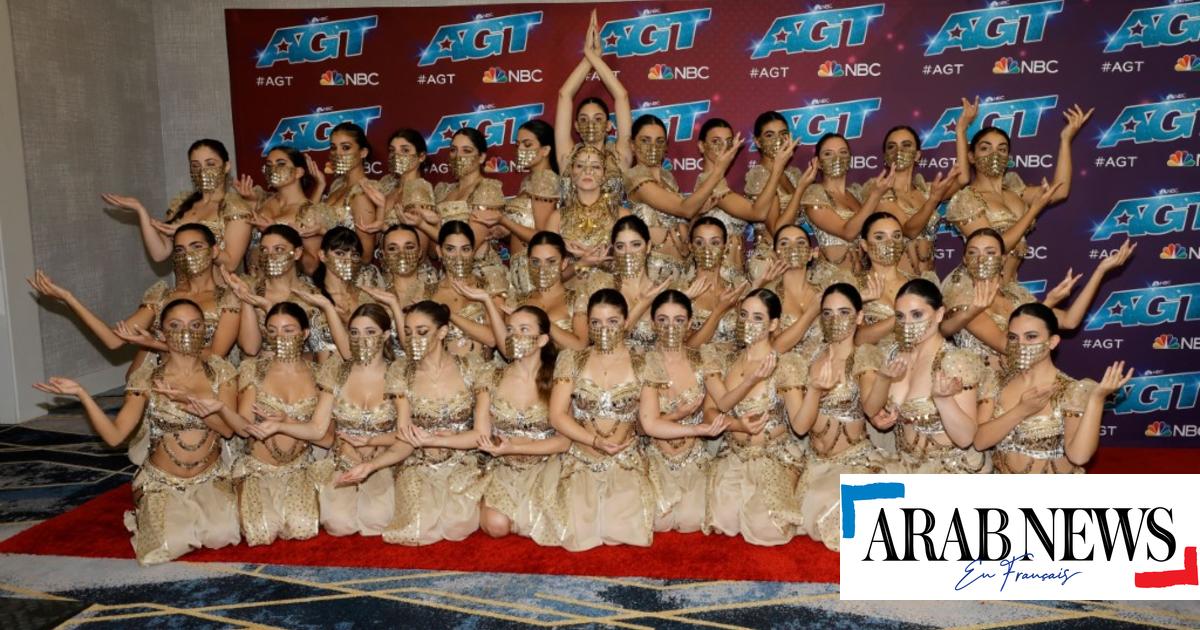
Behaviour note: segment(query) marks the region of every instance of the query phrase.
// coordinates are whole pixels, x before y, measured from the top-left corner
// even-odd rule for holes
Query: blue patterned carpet
[[[0,629],[70,627],[107,628],[358,628],[381,627],[460,628],[575,627],[668,628],[927,628],[931,627],[1109,629],[1141,627],[1200,628],[1200,602],[840,602],[836,585],[768,582],[690,581],[538,575],[357,569],[178,562],[151,568],[138,567],[134,561],[0,554]],[[0,428],[0,540],[130,480],[133,470],[122,450],[107,449],[88,432],[76,409],[67,408],[23,426]],[[109,399],[101,404],[119,405],[119,399]]]

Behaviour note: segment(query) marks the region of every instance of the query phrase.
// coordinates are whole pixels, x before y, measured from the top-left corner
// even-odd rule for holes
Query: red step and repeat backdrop
[[[796,162],[808,161],[813,143],[826,131],[845,134],[856,153],[851,178],[864,179],[880,171],[882,134],[893,125],[909,124],[923,133],[923,154],[918,168],[929,177],[952,166],[960,97],[982,97],[980,124],[1002,127],[1012,135],[1015,169],[1029,183],[1053,175],[1064,109],[1077,103],[1096,112],[1074,142],[1072,195],[1040,218],[1021,277],[1036,295],[1057,283],[1069,267],[1088,274],[1103,255],[1131,237],[1140,247],[1127,267],[1107,280],[1080,330],[1065,339],[1058,352],[1058,364],[1072,376],[1098,378],[1109,361],[1131,361],[1137,375],[1102,421],[1104,444],[1151,446],[1200,446],[1200,421],[1196,415],[1200,373],[1194,364],[1200,344],[1200,238],[1200,176],[1196,122],[1200,101],[1200,2],[1065,0],[995,2],[948,0],[873,3],[841,0],[815,5],[782,0],[635,2],[597,5],[604,56],[629,91],[635,114],[655,113],[670,126],[668,160],[686,191],[700,168],[695,132],[706,117],[723,116],[749,139],[756,114],[778,109],[805,146]],[[453,130],[469,125],[483,130],[491,147],[488,165],[514,194],[520,175],[511,172],[517,126],[536,117],[553,123],[557,89],[580,58],[591,4],[515,4],[480,7],[248,10],[226,11],[236,152],[244,171],[258,176],[255,161],[270,145],[290,144],[323,160],[331,127],[346,120],[365,127],[376,150],[368,168],[381,176],[387,137],[398,127],[413,127],[427,134],[434,178],[447,178],[446,149]],[[960,239],[945,229],[937,242],[938,270],[945,274],[959,257]],[[757,154],[747,149],[729,177],[735,187]],[[608,95],[593,75],[576,98]]]

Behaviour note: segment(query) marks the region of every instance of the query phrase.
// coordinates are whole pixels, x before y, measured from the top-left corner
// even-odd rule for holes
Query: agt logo
[[[379,73],[375,72],[364,72],[344,73],[334,70],[328,70],[321,74],[319,85],[324,86],[379,86]]]
[[[1164,192],[1151,197],[1118,200],[1105,218],[1094,230],[1091,241],[1105,240],[1115,235],[1125,235],[1129,237],[1156,236],[1189,230],[1200,230],[1200,212],[1196,213],[1189,227],[1188,220],[1189,214],[1200,205],[1200,191],[1195,192]]]
[[[495,146],[507,143],[515,143],[518,129],[522,124],[543,114],[544,107],[542,103],[532,103],[501,108],[494,108],[487,106],[480,106],[476,111],[442,116],[435,126],[433,132],[427,141],[428,153],[432,155],[450,146],[454,133],[460,129],[469,127],[479,129],[489,146]]]
[[[1036,136],[1042,115],[1056,106],[1058,95],[1041,96],[1012,100],[989,98],[979,104],[979,112],[975,120],[967,131],[967,138],[984,126],[994,126],[1003,130],[1012,137],[1022,138]],[[946,109],[932,129],[926,132],[922,148],[930,149],[955,140],[955,128],[963,107],[959,106]]]
[[[1167,163],[1167,167],[1193,167],[1197,166],[1197,159],[1195,155],[1188,151],[1184,150],[1178,150],[1171,153],[1168,158]]]
[[[266,48],[258,52],[256,68],[268,68],[281,61],[290,64],[320,62],[339,57],[343,42],[345,48],[344,57],[361,56],[366,33],[377,26],[378,20],[376,15],[332,21],[324,21],[314,18],[310,23],[276,29],[272,35]]]
[[[1177,59],[1174,67],[1175,71],[1182,72],[1189,72],[1200,71],[1200,55],[1186,54]]]
[[[262,156],[266,156],[272,146],[283,144],[289,145],[303,152],[327,149],[329,144],[329,134],[333,127],[344,122],[351,122],[362,128],[364,132],[368,130],[370,122],[381,117],[382,106],[371,106],[345,110],[323,111],[319,109],[315,113],[284,118],[280,120],[267,142],[263,143]]]
[[[1166,333],[1157,336],[1152,343],[1152,349],[1159,350],[1181,350],[1179,349],[1193,350],[1200,349],[1200,337],[1185,337],[1179,338],[1172,334]]]
[[[1193,260],[1200,259],[1200,246],[1194,246],[1190,247],[1177,243],[1172,243],[1163,247],[1158,258],[1165,260]]]
[[[709,20],[711,15],[711,8],[696,9],[665,13],[648,10],[633,18],[609,21],[600,28],[601,55],[614,54],[618,57],[641,56],[670,51],[672,47],[672,34],[674,34],[674,50],[685,50],[693,47],[697,30],[700,24]]]
[[[541,83],[543,80],[543,72],[541,68],[531,69],[511,69],[507,70],[494,66],[487,69],[482,76],[482,82],[486,84],[505,83]]]
[[[668,137],[676,142],[692,140],[698,122],[710,109],[711,102],[707,100],[664,105],[653,103],[642,103],[641,107],[634,109],[631,116],[635,119],[644,114],[650,114],[656,116],[665,123]],[[615,114],[610,116],[610,123],[615,123]],[[616,128],[610,124],[610,130]]]
[[[1200,110],[1200,98],[1167,99],[1156,103],[1133,105],[1125,107],[1111,125],[1103,132],[1097,147],[1102,148],[1112,147],[1126,141],[1132,141],[1137,144],[1174,141],[1192,136],[1195,125],[1197,110]]]
[[[1040,42],[1044,37],[1046,25],[1050,16],[1062,12],[1063,0],[1044,1],[1004,6],[992,6],[987,8],[953,13],[949,15],[940,29],[928,42],[925,56],[939,55],[952,47],[964,51],[995,48],[1022,43]],[[1019,33],[1022,22],[1025,22],[1025,37],[1021,40]]]
[[[1146,413],[1164,412],[1172,409],[1172,400],[1176,400],[1175,409],[1190,409],[1195,407],[1200,391],[1200,372],[1146,375],[1134,377],[1116,396],[1111,408],[1115,414]]]
[[[818,67],[817,76],[825,78],[856,77],[870,76],[875,77],[881,76],[881,64],[877,62],[871,63],[861,62],[844,64],[831,60],[827,60]]]
[[[1179,285],[1168,285],[1118,291],[1111,293],[1100,308],[1089,317],[1085,330],[1100,330],[1113,324],[1123,327],[1155,326],[1181,321],[1193,321],[1200,320],[1200,283]]]
[[[448,59],[453,62],[482,59],[507,53],[520,53],[526,50],[530,31],[536,25],[541,23],[543,12],[538,11],[495,17],[479,15],[472,21],[440,26],[427,47],[422,50],[417,66],[429,66],[442,59]],[[505,46],[506,34],[508,43],[507,52]]]
[[[880,109],[882,98],[871,98],[832,103],[816,101],[807,106],[796,108],[779,110],[780,114],[787,120],[792,137],[797,139],[800,144],[808,145],[815,144],[825,133],[839,133],[847,139],[861,138],[866,120],[871,113]]]
[[[781,51],[789,55],[798,53],[815,52],[845,46],[860,46],[865,43],[870,22],[884,14],[884,3],[835,9],[817,7],[808,12],[776,17],[762,38],[753,43],[751,59],[760,59]]]
[[[648,71],[647,78],[651,80],[705,80],[709,79],[709,66],[670,66],[663,64],[657,64],[650,67]]]
[[[1148,48],[1177,45],[1183,43],[1200,41],[1200,3],[1175,3],[1164,6],[1141,8],[1131,11],[1119,29],[1108,37],[1105,53],[1118,52],[1129,46]]]
[[[1020,60],[1015,57],[1002,57],[993,64],[992,73],[1005,75],[1026,74],[1058,74],[1058,60]]]

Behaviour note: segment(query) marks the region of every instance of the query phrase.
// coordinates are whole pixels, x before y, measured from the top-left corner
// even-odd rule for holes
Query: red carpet
[[[253,548],[241,545],[214,550],[200,550],[184,557],[189,561],[360,567],[607,576],[631,576],[670,579],[703,579],[838,582],[838,556],[805,536],[781,547],[757,547],[735,537],[671,533],[658,533],[651,548],[616,546],[575,553],[556,548],[542,547],[525,538],[513,536],[495,540],[479,532],[463,542],[446,542],[424,547],[405,547],[383,543],[379,538],[319,536],[307,541],[282,541],[273,545]],[[133,505],[128,485],[108,492],[67,513],[44,522],[0,543],[0,553],[121,558],[133,558],[132,549],[121,515]],[[1089,467],[1090,473],[1200,473],[1200,449],[1135,449],[1103,448]]]
[[[243,544],[221,549],[203,549],[184,556],[186,561],[284,564],[291,565],[445,570],[656,578],[788,581],[837,583],[839,576],[839,556],[807,537],[799,537],[784,547],[758,547],[744,542],[742,538],[668,532],[655,535],[653,547],[611,546],[578,553],[542,546],[516,535],[495,540],[479,532],[462,542],[445,542],[423,547],[407,547],[385,543],[377,537],[333,537],[323,533],[308,541],[281,541],[269,546],[249,547]],[[123,512],[133,507],[128,484],[110,491],[69,512],[46,521],[0,543],[0,553],[118,558],[133,558],[129,535],[122,523]]]

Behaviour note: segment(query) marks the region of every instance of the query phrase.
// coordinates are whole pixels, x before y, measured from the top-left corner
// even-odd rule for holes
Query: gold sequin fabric
[[[543,500],[545,508],[541,519],[534,523],[530,536],[541,545],[560,546],[572,551],[580,551],[608,544],[651,545],[656,507],[654,493],[647,475],[647,464],[640,448],[635,444],[615,455],[591,455],[574,443],[567,452],[549,460],[543,474],[548,478],[558,480],[554,493]]]
[[[821,182],[810,184],[803,192],[801,200],[802,208],[808,206],[827,207],[831,209],[843,220],[847,220],[854,216],[855,211],[846,206],[835,203],[833,198]],[[841,246],[847,246],[851,244],[840,237],[824,231],[809,221],[811,227],[817,243],[820,247]],[[846,192],[862,203],[861,186],[853,184],[847,186]]]
[[[192,550],[200,548],[218,548],[239,542],[240,534],[236,496],[224,469],[217,463],[192,478],[179,477],[147,463],[138,472],[132,483],[137,503],[134,511],[125,513],[124,524],[132,534],[132,542],[138,562],[143,565],[158,564],[176,559]]]
[[[808,536],[825,544],[830,550],[839,551],[841,529],[840,474],[851,474],[904,473],[904,468],[898,459],[887,455],[873,446],[869,440],[864,439],[836,454],[822,458],[811,454],[802,481],[805,492],[801,501],[801,510]]]
[[[694,439],[686,450],[671,454],[664,453],[654,440],[646,440],[644,447],[647,463],[649,481],[653,489],[657,508],[654,521],[654,531],[669,531],[694,532],[702,529],[706,509],[708,468],[713,456],[705,440]]]
[[[424,545],[443,540],[462,540],[478,529],[480,499],[485,489],[482,469],[477,452],[456,450],[432,463],[423,457],[424,449],[419,449],[398,467],[395,479],[395,510],[393,518],[383,532],[383,538],[387,543],[410,545]]]
[[[1096,383],[1089,379],[1075,380],[1060,371],[1056,377],[1054,392],[1051,396],[1049,413],[1032,415],[1023,419],[996,445],[993,457],[996,473],[1081,473],[1084,469],[1071,463],[1065,456],[1065,418],[1082,416],[1087,404],[1087,399]],[[1006,411],[997,400],[992,417],[1001,417]]]
[[[319,519],[318,496],[317,490],[320,480],[313,478],[310,458],[307,454],[282,465],[273,465],[248,456],[242,457],[235,466],[232,476],[241,482],[238,501],[241,529],[248,545],[253,546],[270,544],[277,540],[301,540],[311,538],[317,534]]]

